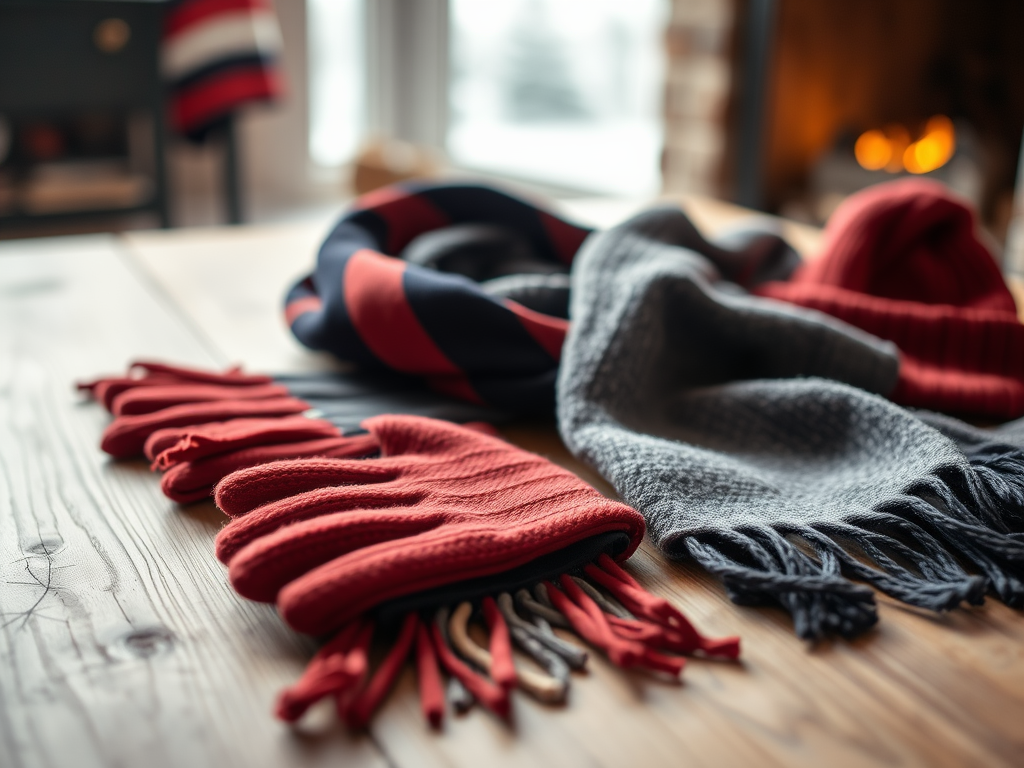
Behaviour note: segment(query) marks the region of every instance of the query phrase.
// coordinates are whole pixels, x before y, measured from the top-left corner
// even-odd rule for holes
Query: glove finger
[[[138,360],[132,363],[129,368],[129,374],[136,370],[144,370],[148,376],[159,375],[170,376],[182,381],[188,381],[202,383],[236,385],[256,385],[273,383],[273,379],[269,376],[243,373],[240,366],[234,366],[222,372],[163,363],[155,361]]]
[[[324,515],[288,525],[252,541],[237,552],[230,560],[229,577],[234,588],[241,596],[270,603],[276,599],[280,589],[311,570],[362,547],[415,535],[434,528],[443,523],[445,515],[440,510],[424,514],[390,510],[384,511],[360,509]]]
[[[122,393],[132,389],[153,386],[161,386],[179,382],[174,377],[161,375],[156,375],[145,378],[117,377],[104,378],[89,382],[79,382],[77,386],[79,390],[89,392],[91,397],[102,404],[109,412],[112,408],[114,399]]]
[[[177,384],[195,384],[199,383],[237,386],[270,384],[274,382],[270,377],[244,374],[237,366],[222,373],[159,363],[150,361],[136,361],[131,364],[125,374],[78,383],[77,388],[82,391],[87,391],[96,400],[102,403],[107,410],[111,410],[113,401],[116,396],[130,389]],[[144,375],[137,375],[140,370]]]
[[[161,479],[161,488],[167,497],[180,503],[185,503],[211,497],[215,485],[223,478],[235,471],[275,461],[308,457],[354,458],[375,454],[379,449],[371,435],[359,435],[358,438],[367,438],[358,444],[355,440],[336,437],[288,443],[254,446],[172,465]]]
[[[142,454],[146,439],[157,430],[174,427],[181,427],[246,417],[286,416],[301,413],[309,409],[309,404],[294,398],[277,398],[268,400],[244,401],[219,401],[178,405],[148,414],[117,417],[104,431],[101,444],[103,450],[116,458],[125,458]]]
[[[219,482],[215,491],[215,499],[218,506],[231,517],[243,515],[258,507],[283,499],[319,489],[356,484],[377,484],[395,479],[399,472],[395,463],[376,460],[352,460],[321,458],[307,458],[273,462],[232,473]]]
[[[166,469],[176,464],[254,446],[306,441],[341,436],[340,430],[330,422],[301,415],[258,419],[238,419],[189,427],[164,429],[151,434],[144,447],[147,458],[156,463],[156,467]]]
[[[289,396],[289,390],[284,386],[272,384],[262,385],[236,386],[184,383],[170,383],[161,385],[136,387],[125,390],[113,398],[110,410],[115,416],[151,413],[171,406],[194,402],[255,400]]]
[[[278,500],[252,510],[242,516],[237,517],[221,530],[216,539],[216,556],[228,565],[239,550],[261,536],[265,536],[284,526],[291,526],[301,521],[348,510],[387,509],[410,506],[421,500],[422,493],[389,486],[374,485],[349,487],[341,486],[323,488]]]

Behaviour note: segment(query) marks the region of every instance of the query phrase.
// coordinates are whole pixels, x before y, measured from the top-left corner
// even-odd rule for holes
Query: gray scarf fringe
[[[968,455],[973,473],[950,472],[934,476],[909,489],[904,497],[881,504],[871,518],[849,523],[785,524],[688,537],[682,542],[691,557],[722,580],[733,602],[750,606],[780,603],[793,615],[795,632],[804,639],[815,639],[835,633],[852,638],[878,621],[873,592],[846,579],[858,579],[907,604],[939,612],[951,610],[964,602],[980,606],[988,589],[1010,607],[1024,608],[1024,536],[1019,529],[1024,509],[1024,452],[1014,449],[996,454]],[[984,575],[969,575],[960,563],[966,563]],[[859,549],[859,558],[849,551],[851,543]]]

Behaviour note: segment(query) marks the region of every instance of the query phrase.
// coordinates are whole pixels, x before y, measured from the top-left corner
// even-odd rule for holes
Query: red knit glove
[[[105,430],[100,447],[115,458],[126,458],[142,454],[147,439],[157,431],[201,425],[243,418],[265,420],[271,426],[280,418],[299,414],[310,409],[309,403],[290,395],[289,390],[266,376],[244,374],[237,366],[222,373],[148,361],[138,361],[131,364],[126,374],[78,384],[78,388],[102,403],[116,417]],[[341,434],[336,428],[331,427],[333,435]]]
[[[217,504],[233,519],[217,538],[217,556],[228,565],[231,583],[242,596],[276,603],[284,619],[297,630],[317,634],[339,631],[337,638],[318,655],[298,685],[281,697],[279,716],[294,720],[317,698],[333,693],[346,717],[363,723],[388,687],[376,677],[363,688],[368,630],[352,628],[376,612],[408,613],[395,653],[405,654],[417,637],[417,657],[437,658],[485,704],[501,715],[508,711],[504,692],[516,681],[506,624],[488,597],[545,582],[552,603],[575,630],[621,666],[641,666],[678,675],[684,660],[661,653],[700,651],[734,658],[738,653],[737,639],[706,640],[668,603],[646,593],[607,556],[625,559],[636,549],[644,533],[644,519],[633,509],[605,498],[568,471],[490,435],[445,422],[413,416],[379,416],[363,422],[381,449],[378,460],[307,459],[277,462],[242,470],[225,478],[216,489]],[[432,644],[437,657],[424,650],[414,616],[417,611],[482,598],[491,633],[491,680],[480,680],[445,648],[435,625]],[[567,573],[586,574],[631,609],[633,617],[609,616]],[[390,677],[401,663],[391,655],[383,668]],[[436,699],[436,685],[425,692]]]
[[[181,504],[210,498],[215,484],[232,471],[271,461],[312,457],[360,458],[377,452],[376,440],[365,435],[358,439],[341,439],[342,430],[327,418],[311,418],[317,408],[305,398],[311,398],[338,418],[337,408],[349,409],[342,419],[352,425],[373,414],[429,406],[429,397],[423,402],[418,392],[409,392],[406,384],[385,378],[377,382],[329,375],[286,376],[276,381],[266,376],[244,374],[238,367],[219,372],[146,361],[134,362],[124,374],[78,384],[115,416],[104,432],[100,447],[117,459],[144,454],[152,461],[152,469],[165,472],[160,485],[166,496]],[[451,413],[456,421],[472,415],[471,405]],[[443,402],[435,404],[443,414],[447,409]],[[481,418],[496,415],[480,409]]]
[[[77,384],[79,390],[87,392],[109,410],[115,412],[114,400],[123,393],[141,388],[191,386],[236,387],[240,388],[273,386],[273,379],[268,376],[245,374],[236,366],[222,372],[211,371],[151,361],[142,360],[131,363],[125,374]],[[186,401],[177,398],[175,404]],[[204,399],[220,399],[218,396]]]
[[[237,366],[222,373],[148,361],[134,362],[125,374],[79,384],[79,388],[104,405],[115,417],[105,430],[100,447],[118,459],[144,453],[152,462],[152,470],[165,470],[160,487],[167,497],[182,504],[209,498],[216,483],[232,471],[271,461],[316,456],[347,458],[367,456],[377,451],[376,443],[365,436],[362,441],[341,440],[341,429],[328,421],[300,415],[312,407],[303,400],[292,396],[288,388],[265,376],[244,374]]]
[[[446,422],[410,416],[380,416],[365,421],[364,426],[378,441],[381,459],[371,460],[302,459],[261,465],[231,474],[217,486],[215,497],[220,508],[234,519],[217,537],[217,556],[228,565],[231,581],[240,594],[255,600],[276,601],[286,621],[300,631],[316,634],[334,631],[380,602],[446,584],[505,571],[590,536],[613,531],[626,532],[630,543],[622,558],[632,554],[644,534],[643,516],[629,507],[607,499],[566,470],[497,438]]]

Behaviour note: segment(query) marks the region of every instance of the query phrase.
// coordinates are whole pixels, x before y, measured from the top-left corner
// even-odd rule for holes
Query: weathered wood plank
[[[271,608],[239,600],[228,587],[212,551],[212,538],[221,521],[211,503],[181,511],[162,498],[143,462],[111,463],[99,452],[97,439],[107,419],[99,407],[81,403],[71,386],[74,379],[123,368],[130,357],[148,355],[208,366],[219,363],[174,312],[164,295],[141,282],[126,262],[115,237],[96,237],[0,245],[0,650],[0,766],[165,766],[385,764],[369,738],[337,738],[337,726],[305,737],[277,724],[268,713],[275,692],[299,673],[310,652],[310,642],[284,629]]]
[[[283,320],[283,299],[287,288],[313,268],[319,244],[325,236],[330,222],[304,224],[124,233],[123,243],[145,273],[181,307],[187,307],[187,316],[208,341],[254,371],[297,371],[328,368],[336,364],[329,356],[312,353],[295,342]]]

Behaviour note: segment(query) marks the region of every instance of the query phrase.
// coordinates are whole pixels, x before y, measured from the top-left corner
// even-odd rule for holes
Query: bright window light
[[[669,9],[666,0],[477,0],[451,0],[451,115],[446,148],[458,165],[589,191],[627,196],[655,193],[660,185],[660,154],[662,145],[663,35]]]
[[[353,157],[362,138],[364,122],[364,94],[366,75],[364,49],[363,0],[307,0],[310,102],[310,156],[316,164],[329,167],[341,165]]]

